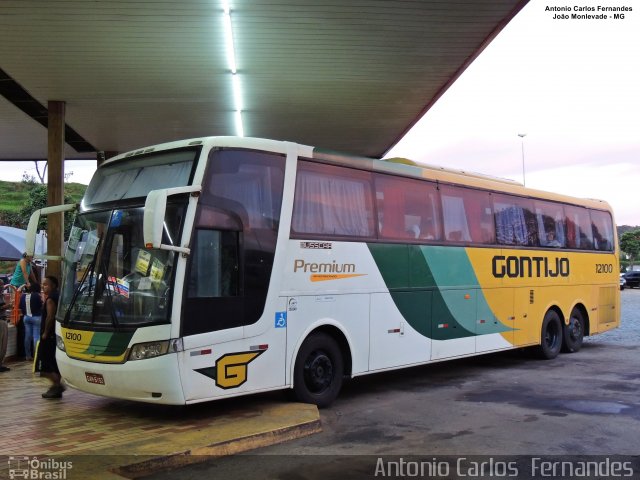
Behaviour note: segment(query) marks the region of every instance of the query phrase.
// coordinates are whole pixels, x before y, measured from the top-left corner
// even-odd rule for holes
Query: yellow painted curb
[[[67,480],[85,479],[112,480],[141,477],[162,469],[169,469],[279,443],[309,435],[321,431],[318,408],[314,405],[280,401],[279,395],[250,396],[186,406],[149,405],[100,397],[69,389],[58,400],[43,400],[40,395],[48,388],[48,381],[32,374],[30,364],[26,362],[13,362],[10,371],[4,372],[0,392],[0,431],[11,433],[0,437],[0,456],[14,457],[27,460],[44,459],[69,462]],[[7,476],[9,465],[5,462],[0,468],[0,478]],[[24,410],[25,405],[29,405],[29,415],[15,415]]]
[[[219,418],[209,426],[174,434],[155,435],[146,440],[123,443],[120,448],[110,450],[109,455],[99,456],[90,455],[75,457],[73,473],[81,478],[86,474],[99,480],[134,479],[150,475],[159,471],[174,469],[193,464],[207,461],[215,457],[231,455],[304,437],[322,431],[317,406],[297,403],[267,404],[261,406],[260,411],[245,412]]]

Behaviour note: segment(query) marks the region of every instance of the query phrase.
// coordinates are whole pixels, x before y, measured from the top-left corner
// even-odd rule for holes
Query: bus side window
[[[594,249],[602,251],[613,251],[613,225],[611,217],[608,212],[602,211],[590,210],[591,223],[594,240]]]
[[[375,236],[373,199],[371,185],[371,174],[367,172],[329,165],[322,165],[300,160],[298,166],[291,229],[292,235],[302,238],[309,235],[314,236],[371,238]]]
[[[491,198],[491,194],[485,191],[447,185],[442,185],[441,190],[446,240],[457,242],[469,242],[483,244],[492,244],[495,240],[495,234]]]
[[[568,237],[567,247],[572,248],[590,250],[594,248],[593,238],[593,234],[589,212],[586,208],[573,206],[565,206],[565,210],[567,226]]]
[[[532,200],[526,198],[509,195],[497,194],[494,197],[494,208],[497,240],[499,244],[507,245],[530,246],[539,246],[537,223],[534,211]]]
[[[192,253],[193,257],[190,273],[188,297],[192,298],[215,297],[226,297],[239,295],[239,250],[238,246],[239,236],[237,231],[211,230],[197,229],[195,233],[195,239]]]
[[[471,237],[467,221],[467,216],[463,199],[458,196],[447,195],[443,192],[441,197],[442,199],[442,208],[444,221],[445,239],[450,241],[459,242],[467,242],[471,241]]]
[[[560,248],[566,246],[566,238],[564,222],[564,213],[562,205],[550,202],[535,200],[534,204],[539,242],[542,247]]]
[[[440,214],[437,199],[437,191],[434,183],[382,174],[375,174],[375,182],[379,229],[380,238],[385,240],[424,241],[440,240],[442,236],[441,229]]]

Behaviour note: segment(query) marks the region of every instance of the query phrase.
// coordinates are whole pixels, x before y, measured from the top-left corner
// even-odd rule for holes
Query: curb
[[[126,465],[110,468],[109,471],[115,474],[128,479],[135,479],[153,474],[162,471],[170,470],[210,460],[214,457],[228,456],[259,448],[277,444],[314,434],[322,431],[319,418],[314,421],[270,431],[246,436],[241,438],[224,441],[202,447],[198,447],[185,451],[148,459]]]

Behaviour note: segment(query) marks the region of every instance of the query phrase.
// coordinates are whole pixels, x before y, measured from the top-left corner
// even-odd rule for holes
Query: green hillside
[[[46,206],[46,188],[42,184],[33,182],[9,182],[0,180],[0,225],[21,228],[26,228],[30,215],[33,210]],[[65,202],[79,202],[88,186],[77,183],[65,183],[64,190]],[[15,261],[0,261],[0,273],[12,273],[15,266]],[[70,223],[70,219],[66,219],[65,224]],[[69,225],[65,225],[66,231]]]
[[[21,211],[27,203],[29,198],[29,193],[37,184],[25,182],[12,182],[0,180],[0,219],[6,218],[6,213],[17,213]],[[77,183],[65,183],[64,188],[64,195],[70,197],[75,201],[80,201],[87,187],[88,186]],[[3,225],[7,225],[7,223],[0,221]]]

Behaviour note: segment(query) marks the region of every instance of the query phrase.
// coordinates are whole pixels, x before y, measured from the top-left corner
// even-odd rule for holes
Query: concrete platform
[[[5,363],[12,370],[0,374],[0,456],[6,456],[7,461],[0,461],[0,478],[9,478],[9,468],[31,468],[28,463],[37,457],[41,462],[48,458],[72,464],[65,473],[67,479],[108,479],[139,478],[160,470],[169,469],[209,459],[213,456],[229,455],[298,438],[321,431],[318,409],[312,405],[285,402],[279,395],[260,395],[187,406],[160,406],[103,398],[68,389],[61,400],[44,400],[41,395],[48,387],[48,381],[31,373],[31,364],[24,362]],[[41,470],[55,470],[57,465],[44,464]]]

